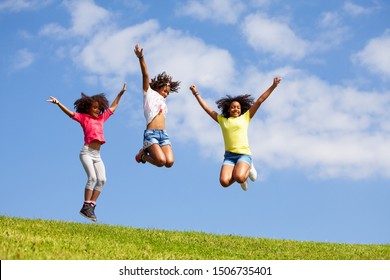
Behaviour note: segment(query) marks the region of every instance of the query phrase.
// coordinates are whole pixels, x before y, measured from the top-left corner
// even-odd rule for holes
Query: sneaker
[[[257,172],[252,162],[251,167],[251,168],[249,172],[249,177],[252,182],[254,182],[257,178]]]
[[[138,153],[135,157],[136,162],[139,163],[143,163],[143,165],[146,161],[143,158],[144,155],[146,154],[144,149],[140,149]]]
[[[84,203],[82,209],[80,210],[80,214],[84,217],[91,220],[91,221],[96,222],[97,220],[96,215],[95,217],[94,208],[97,206],[90,203]]]
[[[242,189],[245,191],[248,189],[248,184],[246,180],[244,183],[240,183]]]

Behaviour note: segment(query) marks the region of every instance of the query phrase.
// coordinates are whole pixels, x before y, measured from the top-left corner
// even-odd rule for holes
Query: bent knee
[[[245,182],[247,179],[247,177],[243,175],[237,175],[235,176],[235,180],[237,183],[241,183],[240,184]]]
[[[240,184],[244,183],[246,180],[247,179],[237,179],[236,182]]]
[[[166,163],[165,159],[159,159],[155,160],[155,165],[159,167],[162,167],[166,165]]]
[[[101,178],[103,179],[98,179],[96,184],[99,185],[103,186],[103,184],[104,186],[106,182],[106,178]]]
[[[220,183],[222,187],[226,188],[226,187],[230,186],[231,183],[229,183],[231,182],[226,180],[220,179]]]

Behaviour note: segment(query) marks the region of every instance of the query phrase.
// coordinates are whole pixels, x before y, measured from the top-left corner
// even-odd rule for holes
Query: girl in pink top
[[[71,111],[54,97],[52,95],[47,101],[57,105],[63,112],[74,120],[80,123],[83,129],[84,135],[84,145],[80,152],[80,160],[87,174],[88,179],[85,187],[84,196],[84,204],[79,214],[95,222],[97,221],[94,210],[96,206],[96,202],[101,192],[106,180],[105,167],[100,155],[100,148],[105,142],[103,130],[104,122],[113,114],[117,107],[123,94],[126,90],[126,82],[122,89],[110,106],[104,94],[100,94],[92,96],[88,96],[82,93],[80,98],[74,102],[74,107],[76,112]]]

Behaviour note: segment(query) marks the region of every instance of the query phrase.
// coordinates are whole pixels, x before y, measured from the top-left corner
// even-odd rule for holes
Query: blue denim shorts
[[[144,138],[143,145],[143,149],[147,149],[149,147],[154,144],[158,144],[160,146],[171,145],[168,134],[167,134],[166,130],[158,130],[148,129],[144,131]]]
[[[252,158],[250,155],[244,154],[239,154],[226,151],[225,150],[223,165],[229,165],[234,166],[239,162],[245,162],[249,164],[250,166],[252,163]]]

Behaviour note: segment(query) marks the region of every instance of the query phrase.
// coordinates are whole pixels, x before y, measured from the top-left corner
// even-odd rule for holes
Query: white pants
[[[91,148],[87,146],[83,146],[80,152],[80,160],[87,174],[88,178],[85,189],[96,190],[101,192],[104,185],[106,181],[105,167],[100,155],[100,152]]]

